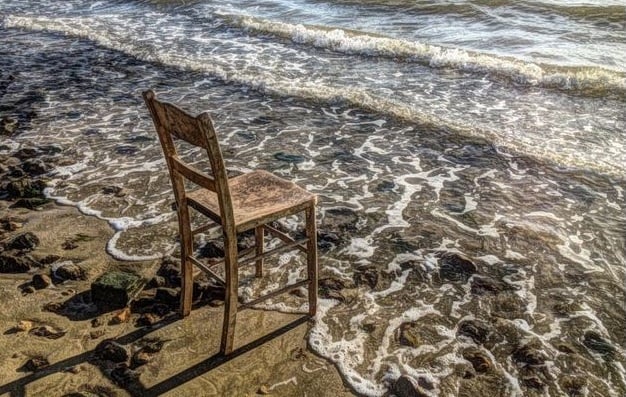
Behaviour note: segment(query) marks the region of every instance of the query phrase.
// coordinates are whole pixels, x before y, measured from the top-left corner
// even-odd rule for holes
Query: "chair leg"
[[[256,255],[258,256],[263,254],[264,250],[264,230],[263,225],[255,227],[255,239]],[[264,261],[262,257],[256,261],[256,272],[255,277],[262,277],[263,273],[263,263]]]
[[[181,285],[180,308],[180,312],[183,317],[189,316],[192,304],[193,282],[193,269],[191,261],[187,258],[193,254],[193,238],[191,234],[188,209],[185,207],[180,209],[178,214],[181,237]]]
[[[308,239],[307,246],[307,269],[309,284],[308,292],[309,298],[309,315],[313,316],[316,314],[318,289],[318,274],[317,251],[317,238],[316,225],[315,206],[313,205],[306,210],[306,231]]]
[[[222,334],[220,348],[220,352],[225,355],[230,354],[233,350],[238,300],[238,271],[237,248],[237,241],[236,236],[225,239],[225,279],[226,283],[224,315]]]

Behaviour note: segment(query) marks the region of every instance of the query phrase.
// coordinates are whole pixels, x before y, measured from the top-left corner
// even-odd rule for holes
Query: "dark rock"
[[[378,284],[379,276],[379,270],[373,265],[363,265],[358,267],[357,267],[353,276],[353,279],[357,287],[358,286],[367,285],[371,289],[375,289]]]
[[[10,136],[14,134],[17,130],[18,126],[18,120],[14,118],[8,116],[4,116],[0,121],[0,135]]]
[[[486,355],[481,352],[477,351],[474,351],[463,353],[463,357],[471,363],[475,371],[479,373],[484,373],[488,371],[492,367],[491,363],[489,359]]]
[[[125,362],[129,357],[127,350],[120,344],[112,340],[104,340],[97,345],[95,349],[95,353],[98,358],[104,360],[110,361],[118,363],[121,362]]]
[[[323,220],[322,221],[322,227],[324,230],[339,231],[356,231],[356,225],[359,220],[358,214],[352,209],[345,207],[341,207],[337,208],[331,208],[325,211]]]
[[[18,200],[9,207],[12,208],[24,208],[32,210],[35,210],[51,202],[51,200],[44,198],[23,198]]]
[[[467,337],[471,339],[476,343],[481,344],[486,342],[488,337],[491,332],[491,329],[487,323],[477,320],[464,320],[459,324],[457,333],[457,337],[461,335]]]
[[[123,197],[127,195],[128,191],[124,188],[120,186],[110,185],[112,186],[106,186],[101,189],[104,194],[113,195],[117,197]]]
[[[607,340],[595,331],[587,331],[584,335],[583,344],[588,348],[604,356],[612,356],[616,351],[615,347]]]
[[[36,261],[43,265],[48,265],[53,263],[57,261],[61,258],[59,255],[50,254],[39,258]]]
[[[9,182],[6,188],[7,193],[9,194],[9,198],[13,199],[20,198],[44,198],[43,190],[46,188],[46,183],[41,180],[35,180],[28,178],[24,178]]]
[[[48,275],[44,274],[34,274],[31,282],[34,288],[38,289],[42,289],[46,288],[52,284],[52,280],[51,279]]]
[[[13,250],[29,251],[34,249],[40,244],[40,240],[36,235],[31,232],[27,232],[19,235],[15,237],[6,244],[6,249],[8,250],[15,249]]]
[[[99,329],[90,332],[90,338],[94,340],[99,338],[105,335],[106,331],[103,329]]]
[[[111,371],[111,377],[115,383],[123,387],[127,387],[135,385],[138,381],[140,374],[132,369],[125,365],[122,365],[117,367]],[[130,394],[137,395],[136,393],[132,393]]]
[[[141,315],[137,320],[137,325],[140,326],[151,326],[158,322],[161,318],[157,315],[153,313],[148,312]]]
[[[283,152],[279,152],[274,154],[274,158],[277,160],[285,162],[295,164],[302,163],[306,160],[303,156],[295,154],[291,154]]]
[[[157,289],[155,299],[156,300],[170,306],[175,306],[179,303],[180,299],[180,295],[178,290],[171,288],[162,287]]]
[[[65,306],[63,303],[59,302],[50,302],[46,304],[41,308],[45,311],[58,314],[61,313],[65,310]]]
[[[535,389],[542,389],[546,386],[544,384],[538,377],[534,376],[528,376],[530,377],[526,377],[522,378],[522,384],[526,386],[527,387]]]
[[[199,255],[203,257],[210,258],[220,258],[224,257],[224,245],[222,240],[218,240],[214,241],[208,241],[199,251]]]
[[[515,362],[521,367],[528,366],[540,366],[545,364],[546,358],[545,353],[540,350],[533,345],[529,343],[518,348],[513,352],[512,357]]]
[[[22,289],[22,293],[25,294],[30,294],[35,292],[36,291],[34,287],[30,285],[28,285]]]
[[[32,267],[38,265],[30,256],[13,252],[2,252],[0,255],[0,273],[24,273],[29,271]]]
[[[349,288],[354,288],[354,285],[352,281],[345,281],[341,279],[334,277],[327,277],[319,280],[319,293],[320,297],[327,299],[335,299],[341,302],[346,302],[346,297],[342,291]]]
[[[177,286],[181,286],[181,279],[180,260],[168,257],[163,259],[162,263],[158,271],[157,270],[157,275],[164,277],[170,285]]]
[[[323,251],[327,251],[340,245],[344,241],[335,233],[327,231],[319,230],[317,233],[317,245],[319,249]]]
[[[510,289],[508,285],[502,282],[497,281],[491,278],[482,276],[474,276],[471,281],[471,292],[476,295],[493,294],[497,294],[505,290]]]
[[[24,364],[23,368],[31,372],[35,372],[42,368],[47,366],[51,364],[49,362],[46,358],[38,356],[39,357],[34,357],[30,359]]]
[[[161,351],[165,343],[165,341],[158,339],[150,339],[145,341],[144,342],[144,346],[141,348],[145,351],[149,353],[157,353]]]
[[[153,356],[144,350],[140,349],[134,353],[131,359],[131,368],[136,368],[138,367],[146,364],[152,360]]]
[[[111,310],[126,307],[131,299],[138,293],[142,286],[140,277],[132,273],[116,271],[112,271],[104,274],[91,284],[91,296],[92,302],[96,304],[100,310]]]
[[[31,147],[23,147],[14,153],[14,156],[20,159],[21,160],[32,158],[36,156],[40,153],[38,149]]]
[[[157,275],[152,278],[146,285],[145,289],[152,289],[156,288],[163,287],[166,285],[166,280],[163,276],[159,276]]]
[[[66,334],[66,331],[56,329],[47,325],[36,327],[31,329],[29,333],[35,336],[44,337],[50,339],[56,339],[60,338]]]
[[[377,186],[376,185],[376,190],[380,192],[388,192],[393,190],[396,186],[395,182],[386,180],[382,180],[384,181],[379,182]]]
[[[80,266],[71,262],[67,262],[56,269],[54,273],[55,276],[62,280],[86,280],[87,276],[86,271]]]
[[[117,154],[124,155],[133,155],[137,153],[140,149],[137,147],[133,145],[119,145],[121,146],[117,146],[115,150]]]
[[[46,165],[43,160],[35,158],[37,159],[28,159],[22,163],[22,168],[28,175],[32,176],[36,176],[44,174],[49,170],[49,166]]]
[[[467,282],[470,277],[477,272],[477,267],[472,261],[456,253],[445,253],[441,255],[440,261],[439,274],[442,280],[452,281],[453,282],[458,281],[463,282]]]
[[[201,299],[207,301],[217,299],[224,300],[225,296],[225,287],[217,283],[213,280],[205,277],[197,277],[193,283],[193,300],[199,300]]]
[[[392,387],[391,392],[397,397],[428,397],[428,395],[414,379],[405,375],[403,375],[397,379]]]

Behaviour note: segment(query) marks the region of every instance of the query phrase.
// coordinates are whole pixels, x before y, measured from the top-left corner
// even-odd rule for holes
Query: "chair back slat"
[[[166,102],[159,101],[152,90],[143,92],[143,97],[150,112],[159,137],[170,173],[175,195],[179,210],[186,210],[186,206],[183,202],[186,196],[182,177],[204,188],[215,192],[218,198],[223,227],[229,234],[234,233],[234,217],[226,170],[218,140],[209,114],[205,112],[195,117],[174,105]],[[178,157],[172,136],[196,146],[204,148],[208,155],[213,177],[186,163]]]

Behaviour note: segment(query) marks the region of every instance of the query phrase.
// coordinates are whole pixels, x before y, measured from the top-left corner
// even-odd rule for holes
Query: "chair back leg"
[[[226,234],[224,243],[225,253],[225,279],[226,283],[224,315],[222,335],[220,347],[220,352],[225,355],[229,354],[233,351],[237,309],[238,311],[238,262],[237,239],[235,234],[231,238]]]
[[[264,251],[264,229],[263,225],[260,225],[255,228],[255,244],[256,256],[262,255]],[[263,266],[264,260],[261,256],[261,258],[257,259],[255,264],[256,270],[255,277],[262,277],[263,273]]]

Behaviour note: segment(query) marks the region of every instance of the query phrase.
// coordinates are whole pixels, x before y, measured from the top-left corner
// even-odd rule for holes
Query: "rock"
[[[388,192],[393,190],[396,186],[395,181],[384,180],[380,182],[376,185],[376,190],[380,192]]]
[[[271,393],[271,391],[269,385],[265,384],[262,384],[257,390],[257,394],[262,395],[267,395]]]
[[[327,277],[319,280],[319,293],[320,297],[327,299],[335,299],[341,302],[346,302],[346,297],[343,293],[343,290],[355,287],[352,282],[348,282],[338,278],[334,277]]]
[[[86,271],[80,266],[69,261],[59,265],[54,272],[54,275],[58,278],[62,280],[86,280],[87,276]]]
[[[3,116],[0,120],[0,135],[10,136],[14,134],[17,130],[18,126],[18,120],[9,116]]]
[[[224,300],[225,296],[225,286],[219,284],[212,279],[207,278],[204,275],[193,280],[193,300],[199,300],[201,299],[205,301],[216,299]]]
[[[105,335],[106,331],[103,329],[99,329],[90,332],[90,338],[93,340],[97,339]]]
[[[395,382],[392,388],[391,387],[391,392],[397,397],[428,397],[425,391],[423,391],[421,386],[412,378],[405,375],[401,375]]]
[[[419,325],[415,322],[406,322],[402,323],[398,329],[398,340],[401,345],[417,348],[421,345],[421,341],[419,329]]]
[[[129,307],[126,307],[115,314],[110,321],[110,324],[116,325],[117,324],[125,323],[129,321],[131,317],[131,311]]]
[[[63,312],[65,308],[64,304],[60,302],[49,302],[43,306],[43,310],[49,312],[58,314]]]
[[[127,365],[122,365],[117,367],[111,371],[111,377],[115,383],[123,387],[127,387],[132,386],[137,383],[140,375],[139,373],[131,369]],[[135,392],[131,391],[131,395],[139,395]]]
[[[616,351],[615,347],[607,340],[601,336],[598,332],[594,331],[587,331],[584,335],[583,344],[588,348],[604,356],[612,356]]]
[[[317,245],[319,249],[323,251],[327,251],[336,247],[342,243],[343,241],[337,234],[329,231],[319,230],[317,233]]]
[[[32,278],[31,283],[35,289],[42,289],[46,288],[52,284],[52,280],[51,279],[48,275],[44,274],[34,274]]]
[[[536,344],[529,343],[518,348],[513,352],[512,357],[516,364],[521,367],[530,366],[539,366],[544,365],[547,358],[544,352],[540,350],[534,346]]]
[[[522,378],[522,384],[526,386],[527,387],[535,389],[542,389],[546,386],[544,384],[538,377],[534,376],[528,376],[530,377],[526,377]]]
[[[51,202],[51,200],[44,198],[21,198],[11,205],[10,208],[24,208],[32,210],[35,210],[42,206],[47,204]]]
[[[142,349],[140,349],[134,353],[131,359],[131,368],[136,368],[138,367],[146,364],[152,360],[153,356],[147,352]]]
[[[488,357],[484,353],[477,351],[473,351],[471,352],[464,352],[463,357],[471,363],[475,371],[479,373],[484,373],[488,371],[492,366],[490,361]]]
[[[295,154],[291,154],[283,152],[278,152],[274,154],[274,158],[279,161],[288,162],[286,163],[297,164],[302,163],[306,160],[303,156]]]
[[[127,351],[123,346],[116,342],[112,340],[108,339],[101,342],[96,346],[95,351],[96,356],[100,359],[110,361],[117,363],[124,362],[129,359],[129,355]]]
[[[116,197],[122,197],[127,196],[128,192],[125,188],[118,186],[113,185],[109,186],[106,186],[102,188],[103,195],[104,194],[113,195]]]
[[[158,271],[157,270],[157,275],[164,277],[170,285],[175,286],[180,286],[181,282],[180,260],[168,257],[163,259],[162,263]]]
[[[6,189],[11,199],[22,198],[24,199],[33,198],[43,199],[45,197],[43,191],[46,187],[46,183],[42,180],[38,179],[34,180],[30,178],[23,178],[21,179],[12,181],[8,183]]]
[[[42,368],[47,366],[51,364],[49,362],[46,358],[39,356],[30,359],[24,364],[23,368],[31,372],[35,372]]]
[[[477,320],[464,320],[459,324],[457,333],[457,337],[461,335],[467,337],[471,339],[478,344],[482,344],[486,342],[488,337],[491,332],[491,328],[487,323]]]
[[[162,287],[157,289],[155,296],[155,300],[156,300],[170,306],[175,306],[179,303],[180,299],[180,294],[178,290],[171,288]]]
[[[112,271],[104,274],[94,281],[91,285],[91,298],[93,303],[97,305],[100,310],[111,310],[128,306],[129,301],[138,293],[142,286],[140,277],[132,273],[116,271]]]
[[[2,230],[7,231],[15,231],[24,226],[21,222],[14,221],[7,218],[4,219],[0,219],[0,226]]]
[[[13,252],[2,252],[0,255],[0,273],[24,273],[29,271],[32,267],[38,265],[30,256],[21,254],[17,254]]]
[[[152,289],[166,286],[166,279],[162,276],[158,276],[158,275],[151,278],[144,289]]]
[[[357,231],[356,225],[359,221],[359,215],[353,210],[346,207],[339,207],[337,208],[333,208],[327,209],[324,213],[324,217],[321,224],[321,229],[333,231]]]
[[[38,158],[31,159],[25,160],[22,164],[22,168],[28,175],[32,176],[36,176],[41,175],[47,172],[49,168],[44,162],[44,161]]]
[[[150,339],[143,341],[144,345],[143,345],[142,349],[148,353],[157,353],[161,351],[165,343],[165,341],[158,339]]]
[[[118,145],[115,150],[117,154],[124,155],[132,155],[136,154],[140,150],[137,146],[131,145]]]
[[[151,326],[160,321],[161,318],[157,315],[149,312],[150,313],[145,313],[141,315],[137,321],[137,325],[140,326]]]
[[[9,241],[6,245],[6,250],[11,250],[30,251],[36,248],[40,244],[40,240],[34,233],[30,232],[26,232],[18,235]]]
[[[378,284],[379,276],[379,271],[375,265],[362,265],[357,267],[353,276],[353,279],[357,287],[358,286],[367,285],[371,289],[375,289]]]
[[[31,329],[29,333],[35,336],[44,337],[50,339],[58,339],[65,335],[66,331],[56,329],[48,325],[36,327]]]
[[[216,241],[210,240],[212,241],[207,241],[205,245],[199,250],[199,255],[203,257],[210,258],[220,258],[224,257],[224,246],[223,241],[219,240],[214,240]]]
[[[104,320],[101,318],[103,317],[96,317],[91,320],[91,326],[95,328],[95,327],[99,327],[103,325],[104,325]]]
[[[446,252],[447,253],[442,254],[440,260],[439,274],[442,280],[466,283],[470,277],[477,272],[477,267],[472,261],[458,254]]]
[[[491,278],[482,276],[474,276],[471,281],[471,293],[478,295],[493,294],[497,294],[505,290],[510,289],[508,285],[502,282],[497,281]]]

